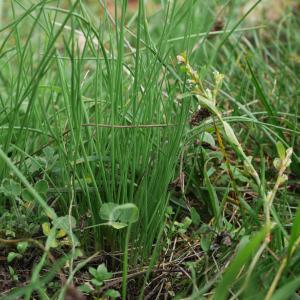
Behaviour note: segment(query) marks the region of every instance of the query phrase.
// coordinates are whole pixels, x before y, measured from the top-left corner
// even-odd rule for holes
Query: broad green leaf
[[[21,194],[23,200],[27,202],[31,202],[35,199],[34,198],[28,189],[23,189],[23,190]]]
[[[138,208],[135,204],[129,203],[125,203],[127,204],[119,205],[119,206],[115,208],[114,213],[117,213],[117,215],[120,215],[119,219],[121,222],[131,224],[137,222],[139,217],[139,212]]]
[[[100,215],[103,220],[107,220],[113,227],[113,225],[117,227],[126,225],[134,223],[138,220],[139,216],[139,211],[136,205],[132,203],[128,203],[120,205],[113,203],[109,202],[102,205],[100,211]],[[122,224],[115,224],[117,223],[124,223]]]
[[[99,287],[103,285],[103,282],[98,281],[97,279],[93,278],[91,281],[91,282],[95,287]]]
[[[36,191],[40,194],[43,195],[47,193],[49,186],[48,188],[48,184],[46,180],[41,180],[37,182],[36,181],[35,187],[34,185]]]
[[[89,272],[93,277],[92,281],[93,285],[97,286],[101,286],[103,284],[104,280],[107,280],[111,278],[112,277],[112,273],[108,271],[105,265],[105,264],[101,263],[96,269],[92,267],[89,268]]]
[[[211,239],[210,235],[203,235],[200,239],[200,245],[202,249],[204,252],[208,252],[210,248],[211,243]]]
[[[183,228],[188,229],[188,227],[192,224],[192,220],[188,217],[185,217],[182,223],[183,224]]]
[[[13,276],[15,275],[15,270],[10,266],[8,266],[10,275]]]
[[[49,236],[50,230],[51,230],[50,223],[48,222],[46,222],[42,224],[42,227],[43,233],[45,236]]]
[[[78,287],[77,289],[81,292],[85,294],[88,294],[92,292],[93,290],[92,286],[85,283],[85,284],[78,286]]]
[[[194,207],[192,207],[190,211],[191,215],[191,217],[193,224],[198,226],[200,224],[201,220],[200,216]]]
[[[120,293],[116,290],[112,289],[110,289],[106,291],[105,294],[106,297],[111,297],[109,298],[115,299],[121,297]]]
[[[18,252],[22,254],[25,253],[26,249],[27,251],[28,246],[28,242],[24,241],[25,242],[20,242],[17,244],[17,248]]]
[[[13,252],[9,252],[7,256],[7,262],[10,263],[16,258],[20,258],[22,257],[19,253]]]
[[[91,267],[90,266],[88,270],[91,275],[96,278],[97,276],[97,272],[96,268]]]
[[[240,246],[236,255],[224,273],[221,281],[217,287],[215,294],[213,299],[218,300],[223,300],[227,299],[228,292],[232,284],[235,280],[240,271],[246,263],[248,263],[252,257],[256,252],[261,244],[261,243],[266,236],[268,232],[267,226],[266,226],[253,236],[253,238],[250,238],[249,242],[245,242],[242,246]]]
[[[100,209],[100,215],[101,219],[106,220],[110,220],[111,218],[111,214],[114,209],[118,206],[118,204],[110,202],[103,204]]]
[[[96,270],[98,275],[99,274],[106,274],[108,272],[106,267],[104,263],[103,263],[99,265],[98,266]]]
[[[97,280],[102,281],[110,279],[112,277],[112,273],[108,271],[104,263],[100,264],[97,268],[97,277],[96,275]]]

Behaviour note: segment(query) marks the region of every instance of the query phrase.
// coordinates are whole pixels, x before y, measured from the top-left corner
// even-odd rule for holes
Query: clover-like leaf
[[[47,193],[49,186],[48,188],[48,184],[46,180],[41,180],[37,182],[36,181],[35,187],[34,185],[36,191],[38,192],[38,193],[43,195]]]
[[[121,222],[131,224],[137,222],[139,217],[139,211],[138,207],[134,204],[130,203],[125,203],[127,204],[119,205],[119,206],[115,208],[114,213],[116,213],[120,215],[119,219]]]
[[[139,212],[138,208],[135,204],[131,203],[122,204],[120,205],[113,203],[110,202],[108,203],[103,204],[100,210],[100,215],[103,220],[107,220],[111,226],[117,229],[120,229],[125,227],[130,224],[137,222],[137,221],[139,217]]]
[[[118,205],[118,204],[111,202],[109,202],[102,205],[100,211],[100,215],[101,219],[106,220],[111,220],[112,216],[113,215],[111,215],[113,211]],[[114,217],[116,221],[117,219],[118,215],[115,215]]]
[[[28,189],[23,189],[21,195],[23,200],[29,203],[32,202],[33,198],[32,195]]]

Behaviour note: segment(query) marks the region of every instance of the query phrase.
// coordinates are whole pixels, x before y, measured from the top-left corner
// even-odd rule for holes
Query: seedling
[[[89,272],[93,277],[91,281],[91,282],[95,288],[99,288],[100,287],[104,284],[104,281],[112,278],[112,273],[108,271],[105,265],[106,264],[101,264],[96,268],[90,267],[89,270]]]

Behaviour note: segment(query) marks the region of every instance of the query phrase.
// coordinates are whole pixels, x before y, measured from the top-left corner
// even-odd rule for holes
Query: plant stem
[[[123,266],[122,281],[122,299],[125,300],[126,300],[127,281],[128,265],[128,253],[130,234],[131,228],[131,224],[129,224],[127,230],[125,241],[125,245],[123,262]]]

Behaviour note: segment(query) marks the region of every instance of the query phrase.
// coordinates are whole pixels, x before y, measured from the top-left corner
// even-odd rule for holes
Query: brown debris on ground
[[[211,112],[206,108],[201,108],[193,114],[189,123],[193,126],[197,126],[204,120],[211,116]]]

